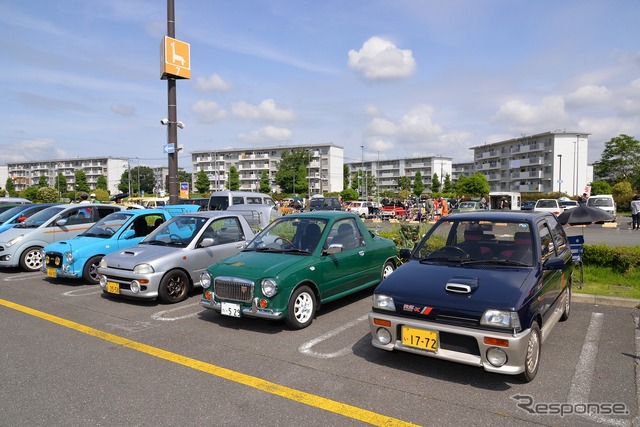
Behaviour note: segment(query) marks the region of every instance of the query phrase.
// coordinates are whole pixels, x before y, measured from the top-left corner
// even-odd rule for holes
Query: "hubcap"
[[[537,332],[533,332],[530,337],[527,350],[526,366],[528,372],[534,372],[536,368],[538,362],[539,354],[539,335]]]
[[[31,251],[29,252],[28,252],[25,258],[25,262],[28,267],[33,270],[35,270],[39,269],[42,263],[42,259],[39,251]]]
[[[180,297],[183,292],[185,288],[185,285],[181,278],[176,277],[176,278],[171,279],[168,285],[168,292],[169,296],[174,297]]]
[[[296,319],[300,322],[304,323],[310,319],[312,311],[313,303],[312,299],[310,295],[306,293],[301,293],[296,299],[294,306],[294,311]]]

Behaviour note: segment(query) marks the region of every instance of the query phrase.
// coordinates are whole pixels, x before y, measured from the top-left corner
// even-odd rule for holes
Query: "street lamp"
[[[562,154],[558,154],[557,156],[559,159],[559,166],[558,191],[559,197],[561,194],[562,175]]]
[[[360,181],[360,187],[363,187],[362,186],[363,181],[364,183],[364,145],[361,145],[361,167],[360,174],[361,172]],[[361,188],[360,189],[360,195],[366,194],[365,193],[365,191]]]

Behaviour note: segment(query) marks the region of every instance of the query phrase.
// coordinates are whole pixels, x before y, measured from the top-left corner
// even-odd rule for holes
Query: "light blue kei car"
[[[14,227],[34,214],[42,210],[51,206],[57,205],[57,203],[39,203],[37,204],[20,204],[5,211],[0,214],[0,233]]]
[[[159,225],[171,217],[171,213],[163,209],[135,209],[133,210],[124,210],[107,215],[82,234],[72,238],[47,245],[42,249],[43,261],[41,269],[49,278],[82,278],[91,284],[99,284],[99,279],[97,273],[97,269],[103,256],[115,251],[134,246]]]

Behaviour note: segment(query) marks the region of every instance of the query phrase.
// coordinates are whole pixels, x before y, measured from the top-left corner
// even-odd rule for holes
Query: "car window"
[[[233,205],[237,205],[244,204],[244,197],[239,196],[236,196],[232,197],[232,203]]]
[[[112,213],[119,211],[120,210],[114,207],[104,206],[98,206],[96,210],[98,215],[97,219],[101,219]]]
[[[241,224],[237,218],[221,218],[213,221],[209,224],[203,234],[201,239],[208,238],[212,238],[214,242],[214,245],[219,245],[244,241],[245,239]]]
[[[89,223],[93,222],[92,217],[93,207],[80,207],[78,208],[72,209],[63,214],[62,219],[67,219],[66,225],[70,225],[79,224]]]
[[[246,200],[247,204],[262,204],[263,202],[261,197],[247,197]]]
[[[541,224],[539,227],[539,233],[541,253],[541,258],[542,262],[551,257],[556,256],[556,252],[554,242],[552,238],[551,234],[546,224]]]
[[[343,250],[346,250],[364,246],[364,239],[354,219],[352,218],[337,221],[333,225],[329,233],[330,240],[328,244],[340,244],[343,246]]]
[[[549,225],[551,229],[552,236],[557,252],[559,253],[563,251],[567,248],[567,242],[566,235],[562,227],[556,218],[549,218]]]

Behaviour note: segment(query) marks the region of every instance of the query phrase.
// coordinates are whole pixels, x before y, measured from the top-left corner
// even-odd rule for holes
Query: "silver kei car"
[[[243,214],[226,211],[205,211],[175,216],[161,225],[137,245],[105,256],[102,260],[98,269],[100,286],[105,294],[119,295],[143,299],[158,299],[165,303],[174,303],[184,300],[193,286],[200,286],[200,274],[210,265],[221,259],[239,252],[254,237],[254,233]]]

